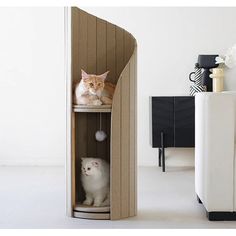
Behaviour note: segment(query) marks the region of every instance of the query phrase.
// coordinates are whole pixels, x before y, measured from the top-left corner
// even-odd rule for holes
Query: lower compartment
[[[75,115],[75,173],[75,206],[73,210],[74,217],[89,219],[110,219],[110,207],[97,207],[85,205],[82,204],[86,198],[86,194],[83,187],[81,179],[81,164],[82,159],[87,157],[91,158],[99,158],[105,161],[110,165],[110,140],[111,120],[111,116],[110,112],[106,113],[101,112],[76,112]],[[101,129],[106,133],[107,137],[105,140],[100,142],[96,140],[95,136],[96,132]]]

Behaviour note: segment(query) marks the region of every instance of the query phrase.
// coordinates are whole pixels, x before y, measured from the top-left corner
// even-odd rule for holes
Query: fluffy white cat
[[[108,206],[110,203],[109,185],[110,181],[110,171],[109,164],[105,161],[99,158],[81,158],[82,159],[81,172],[81,176],[82,184],[86,194],[86,200],[82,203],[86,205],[101,206]]]

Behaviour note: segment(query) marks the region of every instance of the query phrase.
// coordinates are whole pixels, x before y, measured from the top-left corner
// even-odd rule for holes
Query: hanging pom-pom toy
[[[100,112],[100,127],[98,131],[96,131],[95,135],[95,139],[99,142],[100,142],[104,141],[107,137],[107,135],[102,129],[102,117]]]

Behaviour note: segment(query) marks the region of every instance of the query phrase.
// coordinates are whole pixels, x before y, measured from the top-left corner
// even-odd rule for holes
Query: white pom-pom
[[[101,131],[97,131],[95,134],[95,137],[97,141],[101,142],[105,140],[107,137],[107,135],[104,131],[100,130]]]

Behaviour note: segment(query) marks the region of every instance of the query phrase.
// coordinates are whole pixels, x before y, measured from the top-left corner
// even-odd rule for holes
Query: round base
[[[109,220],[110,218],[110,213],[94,213],[80,212],[74,211],[74,217],[84,219],[99,220]]]
[[[87,219],[101,220],[105,220],[110,219],[110,206],[98,207],[90,206],[81,204],[77,204],[74,208],[74,217],[78,218]]]
[[[81,204],[77,204],[74,209],[76,211],[83,212],[98,213],[109,213],[110,211],[110,206],[104,206],[98,207],[86,205]]]

